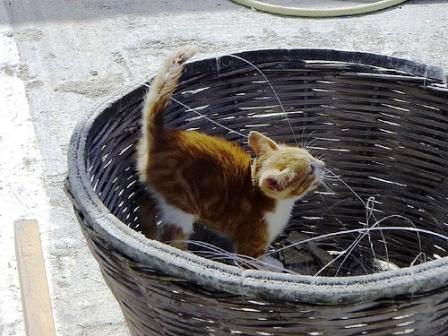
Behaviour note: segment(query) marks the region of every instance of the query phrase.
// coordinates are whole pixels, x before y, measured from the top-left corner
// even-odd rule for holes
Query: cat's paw
[[[259,259],[262,263],[263,270],[264,269],[268,271],[278,272],[282,272],[285,269],[283,264],[278,260],[270,256],[265,256]]]

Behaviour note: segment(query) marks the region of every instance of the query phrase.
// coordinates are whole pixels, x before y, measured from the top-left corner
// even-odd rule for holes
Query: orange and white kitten
[[[249,144],[255,155],[254,160],[239,146],[222,138],[207,135],[199,132],[165,128],[163,113],[177,85],[186,61],[195,54],[194,48],[183,48],[168,57],[152,83],[144,103],[142,137],[139,143],[137,163],[140,177],[151,194],[156,199],[163,221],[158,238],[180,248],[185,248],[187,244],[181,242],[188,239],[193,230],[193,223],[197,221],[231,238],[238,253],[254,257],[258,257],[266,253],[269,245],[283,230],[287,224],[294,202],[319,186],[322,180],[324,163],[302,148],[278,144],[266,136],[254,131],[249,133]]]

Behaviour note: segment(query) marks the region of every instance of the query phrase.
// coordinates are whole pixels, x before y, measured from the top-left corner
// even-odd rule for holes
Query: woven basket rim
[[[217,290],[223,290],[234,294],[256,298],[275,300],[297,301],[320,304],[354,303],[382,298],[387,298],[437,289],[448,284],[448,257],[418,265],[397,270],[359,276],[345,277],[324,277],[241,269],[197,256],[147,238],[125,225],[112,214],[108,210],[95,193],[88,177],[85,147],[89,132],[97,118],[109,107],[122,98],[138,90],[145,83],[140,83],[126,90],[125,94],[114,95],[108,102],[104,103],[78,123],[71,138],[68,153],[68,187],[73,200],[94,225],[91,229],[122,255],[134,262],[142,264],[174,277],[199,284]],[[405,64],[409,74],[446,83],[446,77],[443,69],[407,60],[367,53],[321,49],[262,49],[233,54],[242,57],[249,55],[262,57],[265,52],[285,53],[296,59],[357,63],[393,69],[393,64]],[[195,61],[190,63],[215,61],[214,57]]]

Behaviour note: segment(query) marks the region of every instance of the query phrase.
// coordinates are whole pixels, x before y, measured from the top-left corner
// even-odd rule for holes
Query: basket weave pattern
[[[403,269],[374,275],[340,278],[314,277],[242,270],[200,258],[142,237],[133,230],[155,225],[157,219],[154,203],[142,208],[142,200],[147,197],[137,178],[133,158],[139,133],[140,107],[147,88],[140,86],[103,108],[79,126],[73,137],[69,157],[69,177],[67,186],[83,231],[107,283],[120,304],[132,335],[389,335],[393,334],[430,335],[448,335],[447,319],[448,313],[448,274],[446,240],[409,231],[372,232],[369,240],[363,238],[348,264],[373,254],[382,258],[386,256]],[[418,228],[448,236],[447,208],[448,190],[446,179],[448,172],[448,92],[441,69],[406,61],[374,55],[324,50],[264,50],[199,61],[188,64],[175,98],[202,113],[204,117],[175,103],[169,105],[165,119],[168,127],[195,129],[222,136],[246,146],[244,138],[213,123],[210,119],[242,134],[247,134],[254,129],[272,136],[276,141],[290,143],[308,142],[313,154],[324,154],[327,166],[357,193],[361,200],[341,181],[328,182],[334,193],[321,192],[309,197],[295,206],[289,227],[276,243],[276,248],[286,244],[294,231],[311,236],[365,227],[366,201],[374,196],[374,212],[379,219],[392,214],[405,216]],[[358,235],[340,235],[324,242],[327,250],[343,251]],[[383,226],[411,226],[396,217]],[[297,260],[278,254],[286,265],[292,268]]]

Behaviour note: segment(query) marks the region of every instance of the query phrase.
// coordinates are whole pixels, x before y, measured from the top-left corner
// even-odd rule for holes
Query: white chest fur
[[[289,199],[285,200],[277,201],[275,206],[274,211],[265,213],[265,219],[268,225],[269,238],[269,242],[272,242],[283,230],[287,224],[294,204],[296,199]]]

